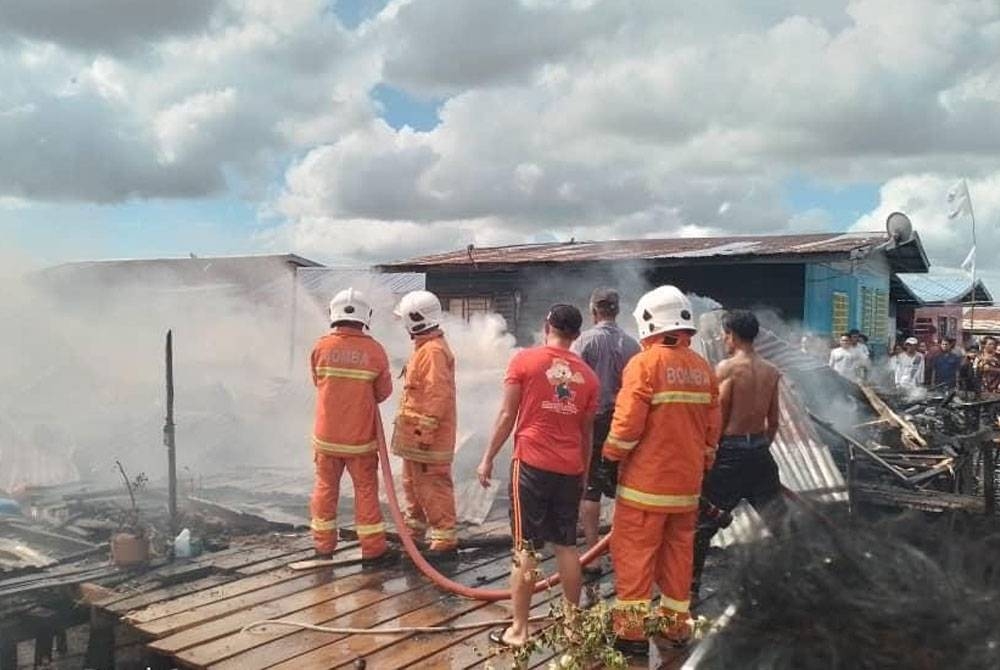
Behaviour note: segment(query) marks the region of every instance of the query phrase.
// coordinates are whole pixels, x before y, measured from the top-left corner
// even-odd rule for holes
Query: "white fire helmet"
[[[679,289],[671,285],[663,285],[647,293],[639,300],[633,313],[636,320],[639,336],[642,339],[661,334],[679,331],[688,331],[693,332],[697,330],[694,320],[690,301]]]
[[[395,311],[396,316],[402,318],[407,331],[412,335],[417,335],[440,325],[443,311],[440,301],[432,292],[422,290],[409,292],[402,298]]]
[[[366,328],[370,326],[373,311],[369,302],[363,293],[352,288],[348,288],[336,294],[330,303],[330,322],[334,323],[346,321],[362,324]]]

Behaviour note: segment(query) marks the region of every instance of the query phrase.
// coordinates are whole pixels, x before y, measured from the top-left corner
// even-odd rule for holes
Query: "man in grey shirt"
[[[587,545],[591,548],[598,540],[601,495],[614,498],[616,486],[617,464],[602,459],[601,451],[610,429],[616,397],[621,386],[622,371],[631,357],[640,351],[639,343],[618,327],[616,320],[620,307],[619,293],[611,288],[598,288],[593,291],[590,302],[591,313],[595,326],[583,332],[571,348],[597,373],[601,386],[598,408],[594,423],[593,449],[580,516]],[[597,566],[589,571],[601,572]]]

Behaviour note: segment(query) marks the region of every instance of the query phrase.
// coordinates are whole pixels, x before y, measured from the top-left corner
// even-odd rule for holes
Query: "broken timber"
[[[886,404],[871,387],[864,385],[859,385],[861,390],[872,407],[879,415],[883,421],[889,422],[899,427],[902,433],[904,445],[912,449],[927,448],[927,442],[910,422],[901,417]]]

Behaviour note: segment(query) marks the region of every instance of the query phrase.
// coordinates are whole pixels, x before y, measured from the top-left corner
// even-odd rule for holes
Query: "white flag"
[[[967,256],[965,260],[962,262],[961,267],[964,270],[973,274],[975,273],[976,248],[977,247],[973,246]]]
[[[948,192],[947,199],[949,206],[949,218],[954,219],[964,214],[971,213],[971,199],[965,179],[963,179]]]

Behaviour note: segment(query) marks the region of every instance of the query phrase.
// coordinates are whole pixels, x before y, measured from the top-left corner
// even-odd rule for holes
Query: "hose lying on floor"
[[[381,471],[393,522],[400,531],[400,537],[407,554],[420,571],[437,586],[453,594],[480,601],[493,602],[511,599],[510,589],[485,589],[469,587],[454,581],[443,575],[430,564],[421,554],[409,533],[403,532],[406,527],[396,494],[389,458],[383,426],[380,415],[376,411],[376,434]],[[601,556],[609,549],[610,533],[580,557],[581,564],[586,565]],[[559,583],[559,578],[557,574],[538,581],[534,587],[534,592],[543,591]]]
[[[331,627],[286,620],[265,620],[254,622],[243,627],[240,633],[245,633],[264,626],[282,626],[333,634],[350,635],[389,635],[446,633],[497,627],[512,625],[512,621],[508,619],[496,620],[426,627],[359,628],[341,627]],[[529,617],[529,622],[542,622],[550,620],[550,616],[544,615]]]

